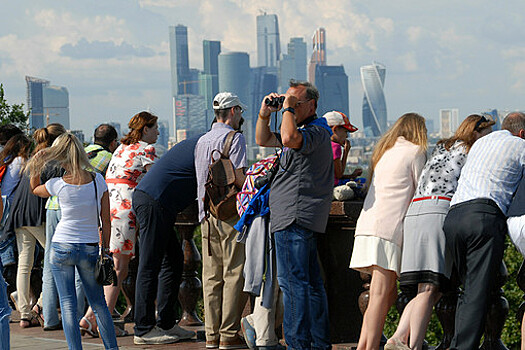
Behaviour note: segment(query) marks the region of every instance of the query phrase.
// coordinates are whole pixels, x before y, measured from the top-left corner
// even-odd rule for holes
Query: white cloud
[[[423,32],[423,30],[421,27],[417,26],[411,26],[406,30],[409,41],[414,44],[418,42],[422,36]]]
[[[415,72],[419,70],[419,66],[417,61],[415,52],[410,52],[403,55],[398,58],[399,63],[403,66],[405,71],[408,72]]]

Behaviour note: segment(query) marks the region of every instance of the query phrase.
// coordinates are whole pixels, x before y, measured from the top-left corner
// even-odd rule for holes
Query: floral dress
[[[155,159],[157,158],[154,146],[142,141],[128,145],[122,144],[116,149],[110,162],[106,176],[106,180],[108,187],[110,204],[111,224],[110,252],[130,255],[134,255],[137,234],[136,219],[134,211],[132,207],[132,195],[135,188],[146,172],[146,166],[154,163]]]

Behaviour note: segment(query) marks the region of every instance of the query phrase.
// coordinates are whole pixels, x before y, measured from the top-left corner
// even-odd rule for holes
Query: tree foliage
[[[19,127],[24,130],[27,130],[28,124],[29,112],[24,113],[23,108],[23,104],[17,104],[9,105],[5,97],[4,89],[2,84],[0,84],[0,125],[13,124]]]

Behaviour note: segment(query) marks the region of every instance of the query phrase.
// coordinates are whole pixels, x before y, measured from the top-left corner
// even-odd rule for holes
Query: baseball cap
[[[332,112],[328,112],[322,116],[326,119],[329,126],[341,126],[345,128],[350,132],[354,132],[358,130],[358,128],[352,125],[349,120],[347,116],[343,113],[336,111],[330,111]]]
[[[228,92],[221,92],[216,95],[213,101],[213,109],[227,109],[232,107],[239,106],[245,110],[247,109],[247,106],[243,105],[238,96],[232,93]]]

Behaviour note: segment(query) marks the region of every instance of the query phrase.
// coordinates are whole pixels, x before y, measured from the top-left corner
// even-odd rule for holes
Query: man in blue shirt
[[[456,312],[455,334],[449,349],[477,349],[483,331],[490,294],[491,283],[495,278],[503,257],[505,236],[507,232],[506,216],[508,208],[518,185],[522,178],[525,165],[525,114],[517,112],[508,115],[502,123],[502,130],[493,132],[476,141],[471,149],[458,181],[458,187],[452,199],[450,209],[444,223],[444,229],[447,247],[465,291],[459,300]]]
[[[194,150],[200,135],[179,143],[169,150],[146,174],[135,189],[132,200],[139,227],[139,264],[136,283],[134,316],[135,320],[134,344],[166,344],[193,337],[194,332],[183,329],[176,324],[177,316],[174,312],[183,270],[183,255],[181,245],[173,229],[177,214],[195,201],[197,184],[194,163]],[[155,299],[157,304],[158,318],[155,314]]]

